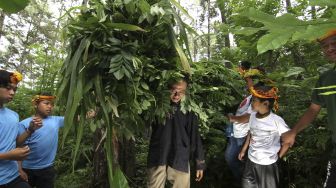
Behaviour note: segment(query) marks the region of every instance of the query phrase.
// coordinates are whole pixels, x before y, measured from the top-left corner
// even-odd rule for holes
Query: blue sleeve
[[[64,127],[64,116],[58,116],[58,123],[59,127]]]
[[[22,121],[18,123],[18,137],[20,135],[26,131],[26,127],[25,126],[24,121]]]

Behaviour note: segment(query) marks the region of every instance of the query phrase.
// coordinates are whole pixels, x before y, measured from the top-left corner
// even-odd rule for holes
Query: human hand
[[[19,174],[21,178],[22,179],[27,182],[28,182],[28,176],[26,172],[22,169],[19,169]]]
[[[39,117],[34,116],[32,119],[32,121],[30,122],[28,130],[32,133],[33,132],[38,129],[42,127],[42,119]]]
[[[281,135],[282,144],[284,144],[282,145],[288,144],[290,148],[291,147],[293,146],[295,142],[296,134],[293,130],[290,130],[286,132]]]
[[[245,155],[245,152],[241,151],[238,156],[238,158],[241,162],[242,161]]]
[[[201,179],[203,178],[203,170],[197,170],[196,173],[196,179],[194,179],[198,182],[202,180]]]
[[[16,148],[12,150],[7,153],[8,157],[6,158],[9,160],[14,160],[21,161],[25,159],[28,155],[30,151],[30,148],[27,146],[20,148]]]

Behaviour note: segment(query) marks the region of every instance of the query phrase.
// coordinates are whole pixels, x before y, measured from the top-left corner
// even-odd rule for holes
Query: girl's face
[[[252,109],[256,112],[264,112],[266,110],[267,112],[268,108],[269,108],[267,103],[269,102],[265,101],[261,102],[259,98],[253,96],[252,101]]]

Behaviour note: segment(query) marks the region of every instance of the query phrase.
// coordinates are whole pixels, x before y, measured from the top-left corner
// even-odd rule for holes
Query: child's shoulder
[[[276,120],[284,121],[284,119],[280,116],[272,112],[271,113],[271,117]]]

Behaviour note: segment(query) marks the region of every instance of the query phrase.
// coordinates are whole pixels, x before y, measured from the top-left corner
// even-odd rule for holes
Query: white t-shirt
[[[252,112],[250,118],[248,125],[250,127],[251,139],[248,152],[248,156],[251,161],[258,164],[263,165],[268,165],[272,164],[278,160],[278,153],[281,147],[280,138],[281,134],[288,131],[289,129],[287,125],[283,119],[279,116],[271,112],[268,116],[260,119],[256,118],[256,112]]]
[[[233,136],[236,138],[242,138],[246,136],[249,130],[248,123],[240,123],[234,122],[233,125]],[[252,109],[251,105],[252,95],[246,97],[241,103],[238,108],[235,115],[238,116],[239,116],[243,115],[247,113],[251,114],[252,113]]]

